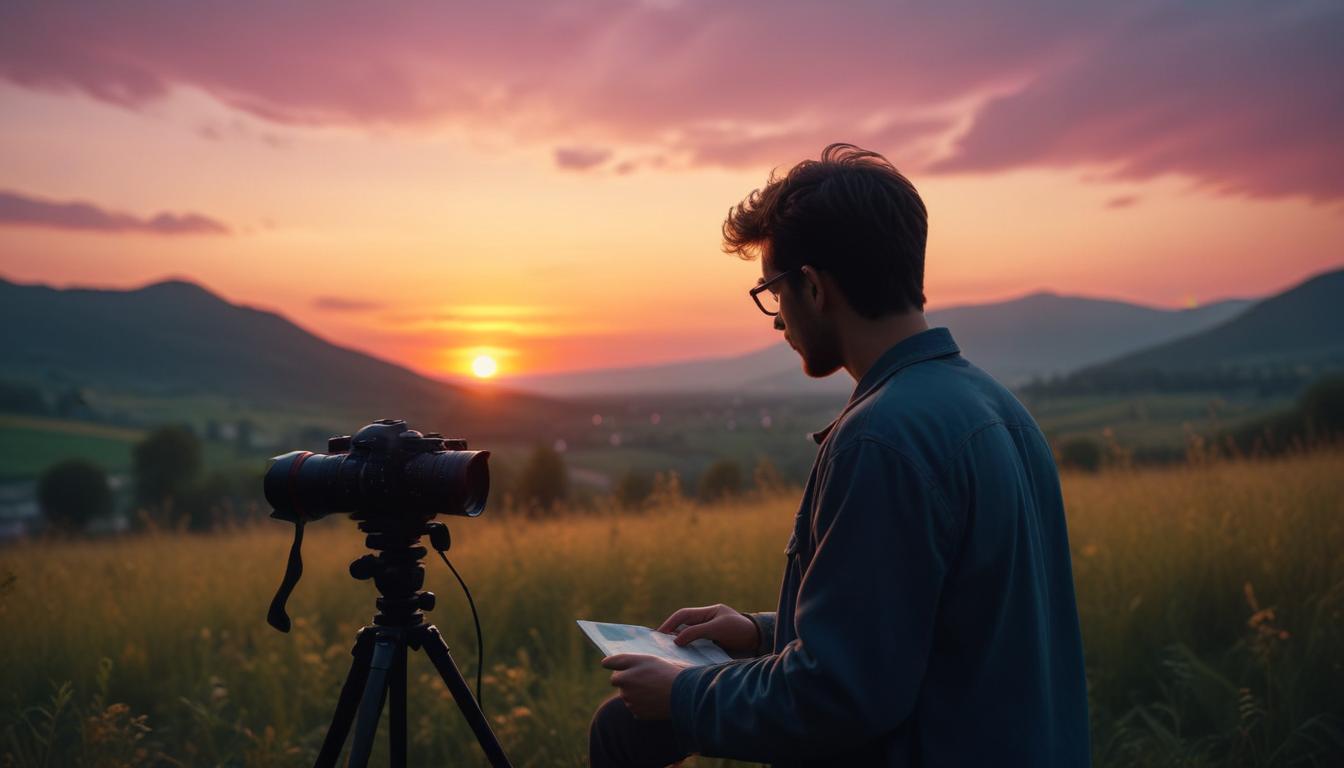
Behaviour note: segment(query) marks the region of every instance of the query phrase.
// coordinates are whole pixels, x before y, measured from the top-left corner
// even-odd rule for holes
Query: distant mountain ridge
[[[60,289],[0,280],[0,322],[6,330],[0,379],[34,383],[47,387],[82,386],[167,396],[207,393],[270,406],[316,406],[360,413],[397,414],[441,425],[495,435],[582,418],[563,398],[598,394],[723,393],[759,395],[844,397],[854,384],[843,372],[818,381],[802,373],[796,352],[782,343],[745,355],[654,366],[513,379],[505,389],[434,380],[387,361],[325,341],[275,313],[232,304],[193,282],[167,281],[132,290]],[[993,304],[954,307],[929,313],[930,325],[949,327],[968,358],[1011,385],[1037,377],[1112,370],[1179,370],[1276,362],[1287,365],[1344,359],[1344,269],[1322,274],[1265,301],[1228,300],[1189,310],[1165,310],[1106,300],[1039,293]]]
[[[157,283],[132,290],[66,289],[19,284],[0,279],[0,327],[5,328],[5,353],[0,364],[0,378],[49,386],[69,385],[166,396],[210,393],[269,407],[306,405],[379,415],[405,416],[448,429],[492,429],[526,419],[550,420],[564,406],[541,397],[500,391],[480,392],[427,378],[406,368],[323,340],[275,313],[232,304],[195,283],[177,280]]]
[[[1233,318],[1204,331],[1113,359],[1075,372],[1068,380],[1101,386],[1109,382],[1140,382],[1158,375],[1171,379],[1182,378],[1193,381],[1234,374],[1249,375],[1256,371],[1295,370],[1298,377],[1309,378],[1314,371],[1344,367],[1344,268],[1317,275],[1279,294],[1258,302]]]
[[[1192,309],[1172,310],[1148,307],[1112,300],[1066,296],[1041,291],[1013,300],[980,305],[959,306],[928,312],[930,326],[948,326],[967,358],[1011,386],[1039,377],[1058,375],[1214,326],[1238,314],[1254,302],[1244,299],[1228,299]],[[761,394],[848,394],[855,384],[843,371],[818,381],[803,374],[797,354],[784,342],[744,355],[660,365],[519,378],[512,382],[520,388],[557,397],[612,393],[648,393],[690,391],[743,391]]]

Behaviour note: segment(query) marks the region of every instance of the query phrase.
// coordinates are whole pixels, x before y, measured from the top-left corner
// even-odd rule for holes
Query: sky
[[[1337,2],[803,2],[578,0],[564,3],[124,2],[113,3],[13,2],[0,7],[0,277],[30,284],[130,288],[168,278],[192,279],[232,302],[277,311],[323,337],[436,376],[466,375],[480,354],[498,360],[500,382],[517,375],[665,362],[756,351],[780,338],[745,295],[761,268],[719,250],[725,212],[770,176],[840,140],[882,152],[916,184],[930,212],[925,287],[930,309],[1005,299],[1043,290],[1171,307],[1271,294],[1344,262],[1344,5]]]

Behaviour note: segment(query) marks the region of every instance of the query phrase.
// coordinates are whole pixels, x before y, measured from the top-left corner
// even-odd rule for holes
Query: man
[[[777,613],[742,614],[724,605],[677,610],[660,628],[684,643],[702,636],[753,658],[687,669],[649,656],[624,654],[602,660],[619,692],[596,712],[589,736],[593,765],[666,765],[693,753],[784,765],[869,766],[1085,766],[1090,759],[1083,657],[1062,500],[1051,449],[1031,415],[1003,386],[962,357],[947,328],[928,328],[922,312],[927,213],[915,188],[883,156],[839,143],[758,190],[731,211],[724,225],[725,250],[749,259],[760,253],[763,276],[751,295],[801,357],[804,372],[818,378],[844,368],[858,384],[837,420],[812,436],[820,446],[785,553],[787,560]]]

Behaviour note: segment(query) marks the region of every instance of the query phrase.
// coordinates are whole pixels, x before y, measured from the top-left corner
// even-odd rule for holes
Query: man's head
[[[772,173],[765,188],[754,191],[730,211],[723,225],[724,250],[749,260],[761,255],[762,282],[777,278],[766,291],[778,296],[779,310],[774,323],[803,359],[804,370],[811,376],[827,376],[840,367],[841,332],[855,320],[878,320],[888,316],[922,312],[925,301],[923,290],[924,254],[927,235],[927,211],[914,186],[881,155],[847,144],[832,144],[823,151],[820,159],[799,162],[782,177]]]

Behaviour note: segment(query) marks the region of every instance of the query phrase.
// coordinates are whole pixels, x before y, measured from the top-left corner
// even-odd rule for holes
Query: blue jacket
[[[783,765],[872,766],[1087,766],[1091,760],[1083,656],[1060,485],[1051,449],[1033,418],[1006,388],[962,357],[948,330],[934,327],[904,340],[885,352],[862,378],[840,417],[812,437],[821,444],[786,549],[787,560],[777,613],[751,615],[773,643],[755,658],[684,670],[674,679],[672,725],[679,744],[689,752]]]

